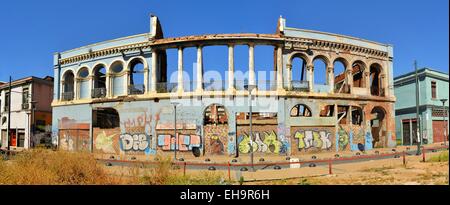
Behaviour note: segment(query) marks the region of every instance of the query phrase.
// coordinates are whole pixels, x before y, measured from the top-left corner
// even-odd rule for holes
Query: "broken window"
[[[431,87],[432,99],[436,99],[437,98],[436,89],[436,82],[434,81],[431,82]]]
[[[305,58],[302,54],[298,54],[293,57],[291,61],[290,79],[286,79],[291,82],[291,87],[286,89],[291,90],[300,91],[309,90],[309,85],[307,81],[307,73],[306,62]]]
[[[67,71],[69,72],[66,72],[63,78],[64,79],[63,88],[63,92],[61,98],[63,100],[73,100],[74,96],[74,75],[72,71]]]
[[[130,78],[128,92],[130,94],[144,94],[145,90],[144,79],[144,63],[142,59],[136,58],[130,62],[130,75],[129,80]]]
[[[105,97],[106,95],[106,70],[105,66],[100,64],[100,65],[95,66],[93,71],[94,73],[94,86],[92,94],[93,99],[94,98],[98,98]]]
[[[337,117],[338,124],[348,124],[347,122],[348,116],[347,118],[349,107],[350,106],[338,106]]]
[[[226,111],[224,106],[222,105],[221,105],[214,104],[207,107],[204,114],[204,125],[211,124],[224,124],[228,123],[228,119]]]
[[[360,61],[356,61],[352,66],[353,82],[353,86],[356,87],[364,88],[365,86],[364,72],[365,68],[364,63]]]
[[[374,64],[370,66],[370,85],[371,95],[377,96],[381,96],[382,91],[381,88],[381,82],[380,78],[381,70],[381,66],[377,64]]]
[[[318,57],[313,61],[314,67],[314,84],[317,85],[327,85],[328,83],[327,70],[327,66],[326,61],[322,58],[324,57]]]
[[[361,125],[362,123],[363,117],[363,113],[361,108],[359,107],[352,107],[352,124],[355,125]]]
[[[99,108],[94,110],[93,111],[93,127],[97,127],[103,129],[108,129],[120,127],[120,118],[118,113],[115,109],[111,108]]]
[[[335,77],[334,82],[334,87],[335,93],[350,93],[350,87],[348,86],[346,74],[346,62],[344,59],[340,58],[339,58],[334,61],[333,65]]]
[[[290,116],[293,117],[311,117],[312,115],[311,111],[306,105],[302,104],[297,104],[291,109]]]
[[[320,112],[320,117],[332,117],[334,114],[334,105],[325,105],[327,106],[323,106]]]

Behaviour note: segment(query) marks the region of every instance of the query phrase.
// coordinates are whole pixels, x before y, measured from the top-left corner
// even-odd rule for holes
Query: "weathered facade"
[[[448,129],[448,111],[449,87],[448,89],[449,78],[448,74],[427,68],[418,69],[419,87],[419,120],[422,136],[425,144],[443,142],[447,132],[444,130]],[[394,78],[394,84],[396,95],[401,100],[397,101],[395,106],[397,134],[396,133],[398,144],[405,145],[417,144],[417,128],[416,105],[415,91],[416,87],[415,80],[415,72],[410,72]],[[442,99],[447,99],[444,106],[440,100]]]
[[[29,77],[16,80],[11,82],[11,94],[9,91],[9,83],[0,83],[0,136],[2,148],[7,148],[9,144],[11,149],[19,150],[37,146],[37,145],[46,143],[50,145],[52,115],[52,109],[51,105],[53,94],[53,78],[48,76],[43,78],[33,77]],[[11,116],[10,130],[8,130],[8,110],[10,110]],[[9,98],[11,98],[11,105],[9,105]],[[8,137],[8,132],[11,135]]]
[[[123,155],[149,155],[171,153],[177,148],[180,155],[191,155],[196,152],[205,155],[235,155],[238,150],[243,156],[253,151],[259,155],[292,155],[310,152],[369,149],[376,147],[395,146],[394,101],[392,66],[393,52],[392,46],[346,36],[286,27],[284,19],[280,17],[275,34],[220,34],[165,38],[158,17],[151,16],[150,32],[95,44],[56,54],[54,58],[54,72],[55,80],[53,108],[53,126],[54,138],[61,149],[78,150],[89,150],[95,153]],[[203,69],[203,48],[211,46],[228,46],[228,71],[224,81],[211,81]],[[255,79],[254,48],[261,45],[273,47],[273,80],[261,82]],[[234,48],[239,45],[248,45],[248,69],[243,78],[239,78],[234,66]],[[191,46],[196,49],[197,59],[193,76],[187,76],[183,66],[183,51]],[[178,53],[178,71],[172,81],[167,77],[167,49],[176,49]],[[315,61],[321,61],[326,64],[326,84],[314,84]],[[250,135],[249,94],[254,96],[252,100],[252,122],[253,144]],[[178,137],[174,137],[174,102],[180,103],[176,109]],[[335,63],[342,63],[346,69],[342,72],[335,72]],[[298,68],[292,62],[298,58],[304,63]],[[251,93],[243,85],[258,85]],[[292,78],[294,72],[302,72],[300,80]],[[190,77],[195,80],[185,80]]]

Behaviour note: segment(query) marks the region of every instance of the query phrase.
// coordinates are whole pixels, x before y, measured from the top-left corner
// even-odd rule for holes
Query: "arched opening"
[[[122,62],[120,61],[115,61],[117,62],[113,62],[110,67],[110,72],[112,75],[112,79],[111,77],[112,83],[112,91],[111,95],[114,96],[116,96],[124,94],[124,76],[119,76],[119,74],[123,72],[124,68],[124,66]]]
[[[207,106],[204,112],[204,126],[205,146],[206,150],[205,151],[209,154],[224,154],[227,148],[228,140],[228,116],[225,108],[223,105],[215,104]]]
[[[300,91],[308,91],[309,87],[308,80],[312,79],[308,79],[307,72],[306,68],[307,62],[306,58],[302,55],[301,54],[297,54],[292,57],[290,67],[291,65],[291,69],[289,74],[288,72],[288,76],[291,76],[285,81],[290,82],[291,85],[290,88],[286,88],[289,90]]]
[[[370,89],[371,95],[377,96],[381,96],[383,95],[382,84],[380,76],[382,69],[380,65],[378,64],[372,64],[370,67]]]
[[[353,82],[353,87],[365,88],[365,81],[364,77],[365,65],[362,61],[355,61],[352,66]]]
[[[371,112],[371,130],[373,138],[373,144],[375,148],[378,144],[378,147],[383,145],[379,144],[381,140],[381,138],[385,136],[386,126],[385,118],[386,114],[386,111],[381,107],[374,107]]]
[[[335,79],[334,80],[334,87],[335,93],[350,93],[350,87],[349,87],[347,82],[346,81],[347,76],[346,75],[346,70],[347,64],[345,60],[341,58],[339,58],[335,60],[333,64],[334,70]]]
[[[93,75],[94,73],[93,80],[93,88],[91,93],[91,97],[94,98],[101,98],[106,96],[106,67],[102,64],[98,64],[100,65],[95,66],[93,70]]]
[[[291,117],[311,117],[312,115],[310,108],[304,104],[297,104],[291,109],[290,114]]]
[[[68,71],[64,74],[63,79],[63,89],[61,97],[61,100],[65,101],[69,101],[74,99],[74,75],[72,71]]]
[[[327,67],[326,60],[322,57],[316,57],[313,62],[314,66],[314,85],[328,85],[328,81],[326,69]]]
[[[119,128],[120,126],[120,120],[119,113],[113,108],[98,108],[93,110],[93,118],[92,116],[93,123],[92,121],[93,125],[94,128],[107,129]]]
[[[78,72],[78,78],[79,80],[77,86],[78,84],[78,89],[79,97],[80,99],[84,99],[89,98],[89,72],[88,68],[84,67],[82,68],[80,68]]]
[[[128,94],[134,95],[143,94],[144,94],[145,90],[145,86],[144,79],[145,78],[144,73],[144,64],[143,60],[139,58],[135,58],[130,62],[129,67],[130,72],[129,81]]]

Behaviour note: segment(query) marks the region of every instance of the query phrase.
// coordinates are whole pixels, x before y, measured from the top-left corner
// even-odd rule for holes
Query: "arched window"
[[[306,105],[302,104],[297,104],[291,109],[290,116],[293,117],[311,117],[312,115],[311,110]]]
[[[339,58],[335,60],[333,64],[334,68],[334,76],[335,74],[334,85],[335,93],[350,93],[350,89],[347,83],[346,84],[346,79],[347,77],[345,71],[346,73],[346,66],[347,64],[345,60],[341,58]]]
[[[94,80],[93,88],[91,93],[91,97],[94,98],[101,98],[106,96],[106,67],[102,64],[98,64],[100,65],[95,66],[93,70],[94,77],[93,81]]]
[[[365,65],[362,61],[357,61],[352,64],[353,83],[353,87],[357,87],[364,88],[365,86],[365,81],[364,77]]]
[[[89,78],[89,72],[88,68],[84,67],[80,68],[77,75],[79,80],[77,81],[78,97],[80,99],[84,99],[89,98],[89,84],[90,82],[88,76]]]
[[[131,94],[144,94],[145,90],[144,79],[144,64],[143,60],[139,58],[136,58],[131,61],[129,66],[130,72],[130,77],[128,93]]]
[[[370,67],[370,89],[371,95],[378,96],[382,96],[384,93],[382,89],[382,84],[380,76],[382,68],[381,67],[379,64],[372,64]]]
[[[317,85],[327,85],[328,83],[327,71],[327,67],[326,60],[322,57],[318,56],[320,57],[316,57],[313,62],[314,66],[314,84]]]
[[[123,63],[119,61],[114,62],[111,66],[110,69],[112,73],[117,74],[121,73],[123,70]]]
[[[307,60],[304,54],[295,54],[292,58],[290,63],[291,69],[289,76],[290,74],[290,79],[287,79],[288,82],[290,82],[291,86],[288,90],[302,91],[303,90],[309,90],[309,85],[307,81],[307,80],[311,80],[307,78]]]
[[[74,99],[74,75],[72,71],[68,71],[64,74],[63,79],[64,79],[63,84],[63,92],[61,96],[61,100],[65,101],[69,101]]]

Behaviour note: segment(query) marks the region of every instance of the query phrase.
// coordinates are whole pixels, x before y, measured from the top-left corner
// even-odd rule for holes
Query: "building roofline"
[[[53,83],[53,80],[54,78],[50,76],[46,76],[42,78],[41,78],[34,76],[27,76],[29,77],[25,77],[12,81],[11,84],[13,87],[19,85],[24,84],[28,82],[34,82],[32,81],[41,82]],[[9,87],[9,82],[5,82],[5,83],[0,85],[0,90],[4,89],[5,88]],[[49,80],[50,78],[51,80],[51,81]]]
[[[448,80],[448,78],[449,74],[441,71],[436,70],[426,67],[420,69],[418,69],[417,72],[420,75],[424,73],[436,73],[446,75]],[[394,76],[394,81],[399,80],[403,79],[401,78],[406,78],[415,74],[415,71],[412,71],[410,72],[396,76],[395,78]]]

